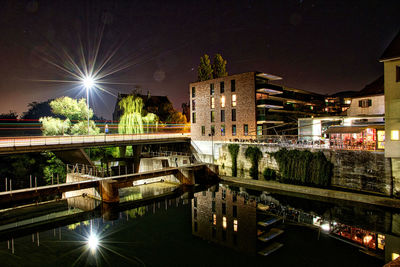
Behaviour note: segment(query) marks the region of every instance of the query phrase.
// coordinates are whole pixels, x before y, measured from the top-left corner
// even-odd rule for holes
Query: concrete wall
[[[82,196],[82,194],[85,194],[92,197],[99,198],[100,200],[100,196],[98,192],[97,193],[97,188],[89,188],[87,189],[77,190],[64,193],[62,198],[68,198],[78,196]],[[87,175],[83,175],[79,173],[75,174],[71,173],[68,173],[66,179],[66,183],[76,182],[83,181],[87,181],[93,178]]]
[[[244,136],[244,124],[247,124],[249,133],[254,135],[256,131],[256,114],[255,81],[255,72],[250,72],[199,82],[189,84],[191,109],[191,136],[192,140],[211,141],[211,137],[207,136],[211,133],[211,125],[215,125],[215,133],[214,140],[227,140],[237,138],[244,139],[250,137]],[[236,94],[237,99],[236,103],[236,107],[232,107],[232,94]],[[211,118],[210,111],[215,110],[215,122],[211,124]],[[215,104],[215,108],[211,110],[210,101],[211,97],[214,97]],[[236,121],[232,122],[232,109],[236,109]],[[235,80],[235,92],[231,92],[231,80]],[[220,94],[220,82],[224,81],[224,93]],[[221,95],[225,96],[225,108],[221,107]],[[225,110],[225,122],[221,122],[221,110]],[[236,136],[232,136],[232,124],[236,125]],[[214,95],[210,95],[210,84],[214,84]],[[225,136],[221,136],[221,125],[225,125]],[[192,98],[192,88],[195,87],[196,95]],[[193,112],[196,112],[196,123],[193,122]],[[201,129],[202,126],[205,126],[205,134],[203,137]],[[192,100],[196,100],[195,110],[193,110]]]
[[[391,163],[389,159],[385,158],[383,152],[332,150],[322,150],[327,158],[334,166],[331,184],[335,186],[356,190],[368,191],[387,195],[391,195]],[[231,176],[232,160],[228,148],[228,144],[217,144],[219,151],[219,158],[215,161],[219,168],[220,175],[224,175]],[[279,167],[274,158],[266,153],[279,151],[280,147],[276,147],[261,145],[257,145],[263,153],[263,157],[260,162],[259,169],[261,180],[263,169],[268,168],[273,169],[279,172]],[[250,178],[249,173],[251,166],[251,162],[245,158],[245,151],[250,144],[241,144],[238,156],[238,177]],[[395,190],[400,190],[399,182],[395,188]],[[400,169],[400,160],[397,167]],[[318,150],[312,150],[313,153]]]

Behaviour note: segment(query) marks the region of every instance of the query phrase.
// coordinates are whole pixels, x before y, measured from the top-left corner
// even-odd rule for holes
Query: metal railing
[[[184,137],[190,137],[190,133],[160,133],[156,134],[152,133],[153,134],[126,134],[94,135],[65,136],[58,136],[24,137],[8,137],[0,138],[0,148],[13,147],[35,146],[58,145],[63,145],[91,143],[107,143],[128,141],[143,140],[151,140],[164,139]]]

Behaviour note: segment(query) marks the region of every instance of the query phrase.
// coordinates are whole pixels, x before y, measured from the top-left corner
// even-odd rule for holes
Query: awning
[[[327,134],[334,134],[351,133],[360,133],[367,128],[370,128],[367,126],[344,126],[340,127],[330,127],[324,132]]]

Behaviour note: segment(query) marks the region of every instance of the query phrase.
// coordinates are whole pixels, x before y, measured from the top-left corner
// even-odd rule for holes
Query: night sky
[[[0,99],[0,113],[7,113],[12,110],[20,114],[28,109],[27,104],[34,101],[38,102],[66,95],[73,97],[85,97],[85,91],[78,84],[66,82],[77,79],[55,65],[71,71],[75,69],[67,59],[68,57],[82,67],[82,52],[89,58],[93,58],[100,39],[97,66],[111,55],[111,59],[106,63],[102,73],[109,73],[103,85],[108,93],[98,90],[92,92],[90,105],[99,116],[110,119],[118,92],[128,93],[134,88],[141,88],[143,94],[149,91],[153,95],[167,95],[176,107],[180,109],[181,103],[189,101],[188,84],[196,80],[199,58],[205,53],[212,55],[220,52],[228,62],[227,69],[230,74],[251,71],[261,71],[281,76],[286,86],[327,94],[348,90],[359,90],[378,77],[383,74],[383,64],[378,62],[378,58],[400,29],[400,0],[320,1],[309,0],[261,1],[142,1],[59,1],[55,0],[41,1],[2,1],[0,3],[0,88],[2,95]]]

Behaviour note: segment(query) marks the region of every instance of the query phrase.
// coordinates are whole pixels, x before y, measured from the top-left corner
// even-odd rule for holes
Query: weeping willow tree
[[[232,161],[232,176],[235,177],[237,176],[237,158],[239,151],[240,148],[238,144],[229,144],[228,147],[228,149],[230,153]]]
[[[252,165],[250,169],[250,175],[253,179],[258,180],[258,176],[259,172],[258,170],[259,162],[261,159],[263,155],[259,148],[254,146],[250,146],[246,149],[245,153],[245,157],[250,160],[250,161]]]
[[[118,127],[118,132],[121,134],[139,134],[151,131],[151,128],[155,130],[158,126],[158,116],[152,113],[147,113],[143,108],[144,104],[142,98],[134,95],[130,95],[120,100],[119,106],[123,112]]]

